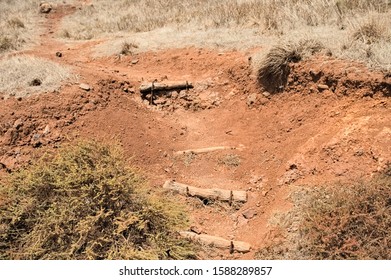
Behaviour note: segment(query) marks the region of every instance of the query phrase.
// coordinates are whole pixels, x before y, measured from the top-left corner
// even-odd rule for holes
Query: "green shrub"
[[[176,232],[187,223],[185,213],[167,197],[150,195],[145,189],[145,182],[130,168],[126,167],[119,148],[103,145],[93,142],[83,142],[61,149],[57,156],[47,155],[32,165],[12,174],[1,182],[0,186],[5,202],[0,207],[0,259],[164,259],[168,258],[185,259],[195,257],[188,242],[179,238]]]

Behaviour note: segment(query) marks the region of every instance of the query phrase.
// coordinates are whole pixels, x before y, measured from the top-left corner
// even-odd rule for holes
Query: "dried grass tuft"
[[[258,82],[268,91],[272,93],[282,91],[287,82],[288,76],[290,72],[290,63],[296,63],[322,50],[323,48],[322,44],[313,40],[302,40],[296,43],[292,42],[282,43],[273,47],[270,50],[261,61],[258,67]]]
[[[370,44],[378,42],[382,40],[388,40],[390,39],[390,35],[388,26],[382,22],[381,22],[373,17],[370,17],[368,20],[358,26],[352,35],[353,40],[357,40],[367,44]]]
[[[134,53],[134,49],[137,49],[138,47],[138,45],[134,43],[125,41],[126,42],[123,42],[121,49],[120,54],[125,55],[133,55]]]

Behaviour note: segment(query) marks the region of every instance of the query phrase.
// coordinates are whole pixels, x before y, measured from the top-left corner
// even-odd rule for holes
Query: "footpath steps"
[[[220,200],[218,201],[228,202],[230,205],[234,202],[247,203],[247,191],[230,190],[215,188],[200,188],[177,182],[173,180],[167,180],[163,186],[164,189],[173,191],[181,195],[196,197],[203,199]],[[246,242],[234,240],[230,240],[217,236],[209,235],[191,231],[182,231],[178,233],[183,237],[193,241],[198,242],[204,245],[210,246],[221,249],[227,249],[231,253],[237,252],[242,253],[248,253],[251,249],[251,245]]]

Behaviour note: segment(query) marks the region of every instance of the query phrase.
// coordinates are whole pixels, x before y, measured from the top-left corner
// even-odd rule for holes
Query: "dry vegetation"
[[[282,91],[287,82],[290,71],[290,64],[299,62],[303,59],[311,56],[320,51],[324,48],[322,44],[313,40],[302,40],[298,42],[288,42],[277,45],[270,49],[260,61],[259,65],[255,66],[258,70],[258,81],[265,89],[272,93]]]
[[[234,154],[229,154],[222,156],[218,161],[218,162],[220,165],[224,165],[228,167],[237,167],[240,165],[241,161],[240,157],[238,155]]]
[[[31,0],[23,1],[11,1],[1,0],[0,3],[1,8],[0,9],[0,54],[12,50],[18,49],[24,44],[30,41],[37,34],[33,30],[34,22],[36,22],[38,17],[36,8],[34,11],[34,9],[36,2]]]
[[[1,71],[0,80],[0,94],[6,97],[11,96],[24,96],[38,92],[52,91],[58,89],[62,81],[69,79],[73,80],[77,78],[70,73],[69,69],[56,63],[44,59],[27,56],[16,56],[14,57],[10,57],[0,60],[0,67]]]
[[[39,23],[41,16],[39,13],[39,0],[0,0],[0,54],[11,51],[21,49],[22,47],[34,44],[37,40],[37,36],[39,35],[40,31]],[[62,2],[61,0],[54,0],[53,3]]]
[[[188,242],[179,238],[176,232],[188,223],[184,212],[167,196],[148,194],[144,180],[137,175],[135,171],[125,165],[121,150],[117,147],[103,145],[92,142],[83,142],[71,147],[63,148],[58,155],[47,155],[31,166],[14,173],[0,183],[1,196],[7,199],[0,208],[0,259],[186,259],[195,257]]]
[[[258,252],[258,258],[267,259],[391,259],[391,239],[390,235],[391,225],[391,164],[384,173],[366,182],[361,181],[347,185],[338,184],[333,186],[305,188],[294,192],[292,196],[294,207],[290,212],[282,214],[276,217],[275,240]]]
[[[320,41],[338,57],[360,60],[373,67],[391,70],[391,58],[385,54],[391,52],[390,34],[391,18],[390,13],[391,3],[387,0],[356,0],[352,1],[342,0],[315,0],[311,1],[303,0],[288,1],[278,0],[227,0],[223,1],[211,0],[194,1],[188,0],[131,1],[125,0],[116,1],[114,6],[110,1],[94,0],[93,4],[85,7],[64,21],[62,36],[75,39],[89,39],[114,34],[131,39],[143,49],[191,45],[203,46],[207,45],[220,48],[228,47],[241,49],[259,45],[266,45],[276,41],[287,41],[293,38],[316,40]],[[98,51],[106,54],[120,53],[122,45],[123,38],[116,42],[111,39],[109,44]]]

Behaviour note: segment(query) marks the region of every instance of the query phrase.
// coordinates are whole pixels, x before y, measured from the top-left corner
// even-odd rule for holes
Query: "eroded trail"
[[[141,53],[131,57],[113,57],[96,59],[92,57],[92,48],[101,41],[73,42],[57,39],[61,19],[75,11],[80,6],[62,5],[48,15],[43,24],[45,31],[41,37],[41,45],[25,53],[54,60],[59,63],[71,66],[80,77],[80,81],[89,85],[92,89],[86,92],[76,84],[66,84],[58,94],[50,93],[19,100],[2,100],[0,112],[2,117],[1,154],[0,158],[4,171],[13,169],[30,160],[33,153],[56,147],[66,140],[82,139],[116,140],[122,145],[131,162],[140,168],[153,186],[159,188],[169,179],[203,188],[235,189],[247,192],[248,201],[242,205],[229,206],[225,203],[206,204],[195,198],[180,198],[187,204],[194,228],[203,233],[250,243],[253,249],[247,254],[230,253],[226,250],[206,258],[234,258],[251,259],[262,244],[268,229],[267,222],[275,211],[283,211],[289,208],[287,197],[293,185],[316,184],[369,176],[383,167],[386,162],[391,160],[391,115],[389,98],[380,92],[370,96],[352,94],[354,89],[343,95],[331,91],[316,90],[316,82],[301,85],[297,90],[265,97],[257,86],[248,61],[248,54],[233,51],[222,53],[212,50],[190,48]],[[159,97],[152,106],[141,99],[138,88],[142,81],[163,80],[186,80],[195,83],[194,89]],[[217,146],[241,147],[239,149],[214,151],[210,153],[175,155],[176,151]],[[368,71],[362,67],[357,79],[369,80]],[[338,67],[347,66],[342,63],[323,66],[331,73]],[[304,75],[312,69],[304,63],[296,75]],[[61,52],[63,57],[56,57],[56,52]]]

